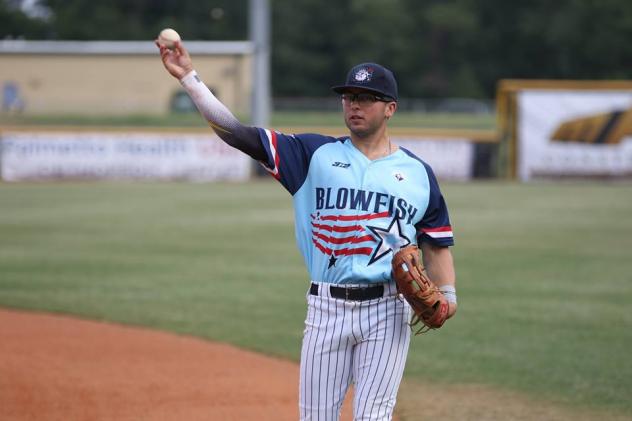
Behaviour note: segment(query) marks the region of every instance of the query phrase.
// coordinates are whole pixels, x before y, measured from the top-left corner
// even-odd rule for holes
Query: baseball
[[[166,28],[161,31],[158,37],[159,43],[167,47],[167,48],[172,49],[175,47],[174,43],[181,40],[180,36],[175,30],[170,28]]]

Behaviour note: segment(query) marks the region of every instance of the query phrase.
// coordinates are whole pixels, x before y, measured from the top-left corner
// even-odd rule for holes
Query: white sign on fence
[[[215,135],[138,133],[70,132],[4,132],[1,139],[1,178],[7,181],[61,179],[141,179],[206,181],[225,180],[241,181],[249,178],[252,160],[241,152],[228,146]]]
[[[106,179],[215,181],[220,180],[243,181],[250,179],[253,160],[245,154],[227,145],[214,134],[186,134],[81,132],[16,132],[4,132],[1,139],[0,174],[3,180],[10,181],[60,179]],[[474,144],[470,139],[448,139],[409,137],[394,137],[393,142],[407,149],[429,164],[439,179],[466,180],[471,178],[473,162]]]
[[[431,166],[436,176],[441,179],[452,180],[468,180],[472,177],[474,157],[474,143],[468,139],[455,139],[419,138],[393,138],[393,142],[409,150]]]
[[[535,177],[586,176],[632,176],[632,91],[564,90],[539,90],[535,89],[521,91],[518,95],[518,175],[521,180],[528,180]]]

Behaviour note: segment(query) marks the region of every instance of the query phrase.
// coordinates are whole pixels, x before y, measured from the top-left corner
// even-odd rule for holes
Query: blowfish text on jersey
[[[398,220],[406,218],[406,223],[409,225],[417,213],[418,209],[412,205],[408,204],[406,200],[384,193],[351,188],[339,188],[335,191],[330,187],[325,188],[321,187],[315,187],[315,196],[316,210],[345,209],[368,211],[378,214],[386,212],[385,216],[393,215],[396,207]]]

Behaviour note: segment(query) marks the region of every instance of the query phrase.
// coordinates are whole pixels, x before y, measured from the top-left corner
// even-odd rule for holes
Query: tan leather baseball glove
[[[448,315],[448,301],[433,282],[426,276],[424,267],[420,260],[419,248],[415,245],[408,245],[397,252],[394,256],[392,262],[393,277],[397,285],[398,290],[413,309],[414,313],[410,326],[414,326],[421,322],[423,325],[415,334],[420,334],[432,329],[438,329],[444,324]]]

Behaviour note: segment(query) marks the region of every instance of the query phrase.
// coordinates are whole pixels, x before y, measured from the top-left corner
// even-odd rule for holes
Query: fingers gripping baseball
[[[193,70],[192,61],[187,50],[184,47],[180,41],[175,41],[172,48],[167,47],[166,45],[162,44],[160,40],[156,38],[155,42],[160,51],[160,55],[164,66],[169,73],[176,78],[180,79]]]

